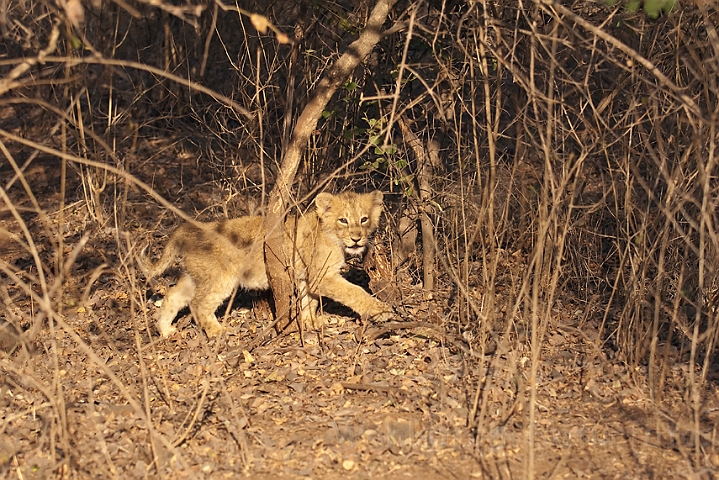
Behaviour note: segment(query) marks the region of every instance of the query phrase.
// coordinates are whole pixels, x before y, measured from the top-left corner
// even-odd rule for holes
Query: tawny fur
[[[210,338],[217,335],[223,330],[215,315],[215,310],[237,288],[252,290],[265,290],[269,288],[264,261],[263,244],[265,233],[263,217],[249,216],[234,219],[198,224],[184,224],[174,231],[159,261],[152,266],[141,256],[138,261],[148,279],[159,276],[180,256],[184,273],[177,284],[169,290],[160,310],[156,328],[162,336],[167,336],[177,331],[172,323],[180,310],[189,305],[194,316]],[[314,210],[302,216],[289,218],[285,225],[285,239],[280,258],[294,267],[296,287],[301,296],[301,318],[304,328],[318,329],[323,323],[316,313],[320,297],[328,297],[352,309],[364,318],[383,321],[391,317],[391,308],[362,289],[343,278],[340,273],[347,255],[362,255],[366,250],[370,237],[377,227],[382,209],[383,194],[375,191],[367,194],[344,192],[338,195],[322,193],[316,197]]]

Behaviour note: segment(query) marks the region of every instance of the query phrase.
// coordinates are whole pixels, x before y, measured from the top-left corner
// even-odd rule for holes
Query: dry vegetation
[[[376,6],[372,1],[208,2],[24,0],[0,3],[0,411],[0,476],[7,478],[334,478],[348,474],[363,478],[411,474],[418,478],[716,477],[718,446],[719,237],[718,233],[719,11],[713,2],[685,2],[657,18],[601,2],[433,1],[377,1],[392,7],[369,54],[344,73],[339,58],[364,47],[355,45]],[[267,300],[240,291],[233,305],[220,308],[228,333],[209,343],[187,314],[178,320],[181,332],[163,341],[153,329],[152,314],[172,277],[148,286],[133,259],[147,244],[155,256],[172,228],[185,218],[205,220],[263,212],[282,186],[282,201],[293,208],[306,208],[319,190],[382,189],[388,198],[383,227],[366,267],[371,290],[397,307],[397,323],[364,326],[346,310],[327,304],[333,322],[321,333],[274,332]],[[340,86],[326,102],[317,100],[330,85]]]

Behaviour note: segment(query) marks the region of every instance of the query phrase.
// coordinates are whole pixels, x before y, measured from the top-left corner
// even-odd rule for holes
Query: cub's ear
[[[369,205],[365,204],[366,207],[368,207],[372,228],[376,228],[378,226],[381,215],[383,208],[383,193],[379,189],[368,194],[364,197],[370,201]]]
[[[334,196],[326,192],[322,192],[316,196],[314,201],[318,214],[321,216],[329,210]]]

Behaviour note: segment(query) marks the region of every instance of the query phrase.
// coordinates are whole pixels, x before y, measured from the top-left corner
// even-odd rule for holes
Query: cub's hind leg
[[[196,295],[191,304],[192,313],[199,324],[204,330],[208,337],[214,337],[219,335],[223,329],[215,316],[215,312],[222,302],[230,296],[235,286],[232,282],[223,283],[207,284],[202,288],[198,288]]]
[[[159,313],[159,317],[156,323],[156,327],[161,336],[166,337],[176,332],[176,328],[171,324],[181,309],[187,306],[195,296],[196,285],[194,281],[189,275],[185,274],[180,279],[177,284],[170,289],[164,299]]]

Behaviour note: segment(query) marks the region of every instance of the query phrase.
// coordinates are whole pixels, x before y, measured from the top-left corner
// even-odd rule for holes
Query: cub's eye
[[[348,220],[345,218],[340,218],[339,217],[338,222],[343,225],[348,225]]]
[[[366,224],[368,221],[369,220],[368,217],[364,216],[365,217],[362,217],[360,221],[361,221],[362,224]]]

